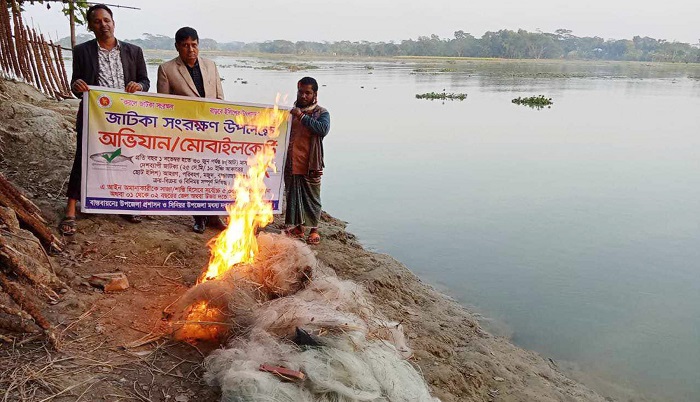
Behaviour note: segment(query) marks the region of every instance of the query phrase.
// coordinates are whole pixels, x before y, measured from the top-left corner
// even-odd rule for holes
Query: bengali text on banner
[[[84,110],[81,195],[82,211],[89,213],[117,213],[163,215],[200,215],[226,214],[225,206],[233,202],[232,188],[237,174],[246,174],[248,159],[266,144],[274,146],[277,172],[269,171],[265,180],[267,188],[266,198],[271,201],[274,213],[280,213],[284,182],[283,171],[291,120],[288,118],[275,127],[246,123],[273,106],[229,102],[206,99],[144,93],[130,94],[118,90],[91,86],[83,98]]]

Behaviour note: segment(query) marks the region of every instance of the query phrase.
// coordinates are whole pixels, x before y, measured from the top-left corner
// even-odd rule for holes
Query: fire
[[[267,135],[270,139],[247,161],[248,169],[247,174],[236,174],[233,186],[234,203],[227,207],[229,222],[227,228],[208,243],[211,253],[208,266],[199,279],[198,283],[215,280],[236,266],[252,262],[258,250],[256,235],[258,230],[273,221],[272,205],[266,196],[268,191],[264,182],[268,170],[277,171],[274,163],[276,139],[283,123],[289,118],[287,110],[279,110],[278,105],[280,98],[278,94],[273,108],[264,110],[254,115],[238,115],[233,119],[237,125],[255,126],[258,133],[263,129],[275,128]],[[211,307],[207,301],[201,301],[191,305],[185,321],[175,334],[175,338],[188,340],[195,339],[217,339],[223,324],[222,312],[217,308]]]
[[[221,319],[222,314],[219,309],[209,308],[206,301],[202,301],[191,306],[191,310],[183,327],[179,329],[178,337],[185,339],[216,339],[219,334],[219,329],[217,324]]]
[[[228,228],[208,243],[211,250],[211,255],[208,267],[199,280],[199,283],[218,278],[237,264],[252,262],[258,250],[256,236],[258,228],[262,228],[273,221],[272,207],[266,198],[267,189],[264,180],[269,169],[276,173],[274,162],[276,141],[272,139],[267,141],[260,150],[247,160],[248,170],[247,175],[237,174],[233,184],[234,203],[227,207],[229,218]],[[237,125],[255,126],[259,133],[263,128],[275,127],[268,138],[277,138],[280,126],[288,117],[287,110],[279,110],[278,105],[280,95],[278,94],[273,108],[264,110],[256,115],[238,115],[233,118]]]

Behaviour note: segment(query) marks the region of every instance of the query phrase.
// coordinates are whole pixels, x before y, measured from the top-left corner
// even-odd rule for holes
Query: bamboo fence
[[[16,0],[0,0],[0,75],[4,78],[20,80],[32,85],[48,96],[57,99],[73,98],[69,86],[61,46],[50,41],[47,42],[42,34],[24,24],[20,7]]]

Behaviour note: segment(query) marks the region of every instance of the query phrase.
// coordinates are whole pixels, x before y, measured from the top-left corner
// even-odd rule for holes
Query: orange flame
[[[259,152],[248,159],[248,171],[246,175],[237,174],[233,185],[234,203],[227,207],[229,218],[228,228],[208,243],[211,250],[211,255],[208,267],[198,281],[203,282],[217,278],[238,264],[252,262],[254,257],[258,250],[256,235],[257,229],[265,226],[273,221],[272,206],[266,195],[268,191],[264,182],[268,169],[277,172],[274,162],[275,153],[274,140],[267,141]],[[280,98],[278,94],[273,108],[264,110],[254,115],[236,115],[233,120],[240,125],[256,126],[259,132],[264,128],[275,127],[269,138],[276,138],[282,125],[289,116],[287,110],[279,110],[277,105]]]
[[[219,335],[220,322],[223,315],[220,310],[209,307],[206,301],[201,301],[191,306],[190,311],[184,324],[176,333],[176,338],[181,339],[216,339]]]
[[[232,192],[235,198],[233,204],[227,207],[229,222],[227,228],[207,244],[211,250],[209,265],[199,279],[198,283],[216,279],[237,265],[251,263],[258,251],[256,235],[257,229],[265,226],[273,221],[272,205],[267,197],[268,190],[264,182],[269,168],[276,172],[274,162],[276,141],[270,139],[247,161],[248,169],[247,175],[237,174],[234,181]],[[215,339],[225,331],[221,322],[223,315],[221,310],[209,307],[207,301],[201,301],[192,305],[183,326],[175,332],[176,339]],[[233,120],[239,125],[255,126],[258,132],[265,128],[275,127],[268,138],[276,138],[283,124],[289,117],[287,110],[279,110],[278,105],[280,98],[278,94],[273,108],[264,110],[254,115],[237,115]]]

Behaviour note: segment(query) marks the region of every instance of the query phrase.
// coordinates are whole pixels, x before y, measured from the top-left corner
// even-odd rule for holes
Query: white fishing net
[[[375,309],[364,289],[355,283],[337,278],[332,271],[319,265],[311,250],[301,242],[277,235],[261,234],[259,238],[260,250],[253,264],[233,268],[223,278],[199,284],[188,291],[175,306],[176,338],[211,336],[210,331],[198,332],[187,329],[203,327],[230,335],[227,348],[215,351],[205,361],[206,371],[205,378],[210,384],[222,388],[222,401],[329,402],[374,401],[438,401],[431,397],[424,379],[406,359],[412,355],[400,324],[389,321]],[[279,366],[304,373],[305,379],[292,382],[260,370],[261,365]],[[207,319],[219,324],[186,324],[192,310],[202,303],[214,311]]]

